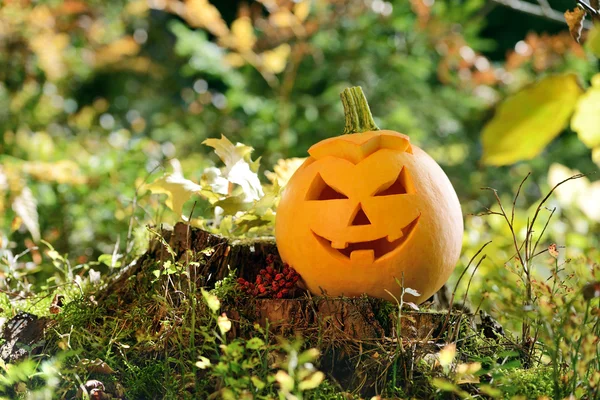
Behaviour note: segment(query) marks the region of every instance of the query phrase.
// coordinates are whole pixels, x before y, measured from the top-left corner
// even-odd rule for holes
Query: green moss
[[[528,399],[535,399],[544,396],[552,397],[553,393],[553,383],[552,372],[550,368],[534,368],[530,369],[512,369],[502,372],[497,378],[496,387],[502,390],[505,399],[510,399],[514,396],[523,396]]]

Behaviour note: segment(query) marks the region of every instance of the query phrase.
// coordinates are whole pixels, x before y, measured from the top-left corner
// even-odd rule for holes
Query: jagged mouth
[[[352,261],[367,263],[371,263],[391,252],[399,248],[410,238],[412,233],[418,222],[420,215],[402,229],[402,235],[398,238],[394,240],[389,240],[389,235],[375,240],[341,244],[335,243],[328,239],[319,235],[313,231],[312,232],[316,239],[322,245],[329,251],[333,251]]]

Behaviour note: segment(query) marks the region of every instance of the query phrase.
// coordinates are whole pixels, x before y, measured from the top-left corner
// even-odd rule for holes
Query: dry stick
[[[454,300],[457,288],[465,274],[468,270],[470,266],[478,255],[483,251],[485,247],[489,245],[493,241],[488,241],[480,247],[480,248],[473,256],[469,261],[467,265],[459,277],[454,287],[450,301],[449,308],[444,323],[440,332],[444,332],[446,328],[449,323],[450,318],[454,302]]]
[[[513,201],[512,205],[511,220],[511,224],[515,223],[514,222],[514,218],[516,206],[516,203],[518,199],[519,195],[523,185],[527,179],[528,179],[531,174],[531,172],[529,172],[519,185],[518,189]]]
[[[570,177],[560,182],[554,186],[542,200],[538,205],[534,214],[533,218],[528,226],[525,241],[527,242],[532,234],[533,230],[533,226],[537,218],[542,207],[556,189],[565,183],[571,180],[578,179],[586,176],[586,174],[577,174]]]
[[[550,221],[554,214],[556,210],[555,206],[551,211],[550,215],[547,220],[541,232],[532,249],[531,248],[531,253],[532,255],[528,258],[531,260],[536,256],[532,253],[535,253],[535,251],[548,226]]]
[[[512,223],[510,222],[499,197],[497,190],[490,187],[483,187],[482,190],[488,190],[492,191],[500,208],[502,217],[503,216],[507,223],[511,232],[513,239],[513,244],[515,248],[517,254],[516,254],[519,260],[523,266],[526,271],[528,268],[521,255],[520,251],[520,247],[517,242],[517,238]]]
[[[484,254],[479,260],[474,269],[473,273],[472,273],[468,282],[464,297],[463,296],[463,301],[460,314],[456,325],[456,329],[454,333],[454,340],[455,342],[458,337],[458,336],[460,329],[460,324],[464,315],[464,310],[468,293],[469,291],[472,280],[477,270],[483,261],[488,256]]]

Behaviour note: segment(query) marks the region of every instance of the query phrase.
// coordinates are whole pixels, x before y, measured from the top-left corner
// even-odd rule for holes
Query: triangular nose
[[[361,225],[369,225],[372,223],[371,222],[363,210],[361,204],[359,204],[358,209],[351,223],[352,226]]]

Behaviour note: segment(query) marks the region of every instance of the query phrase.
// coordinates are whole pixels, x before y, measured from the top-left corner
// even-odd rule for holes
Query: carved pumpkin
[[[282,194],[276,217],[276,241],[282,259],[298,271],[310,291],[317,294],[359,296],[364,293],[376,297],[392,299],[388,291],[398,299],[403,290],[396,280],[404,282],[404,287],[418,290],[420,297],[405,295],[405,300],[422,302],[437,291],[447,280],[454,268],[460,254],[463,230],[462,212],[456,194],[449,180],[438,164],[423,151],[411,143],[406,135],[376,127],[360,88],[350,88],[342,93],[346,117],[346,134],[321,141],[309,149],[309,157],[291,178]]]

